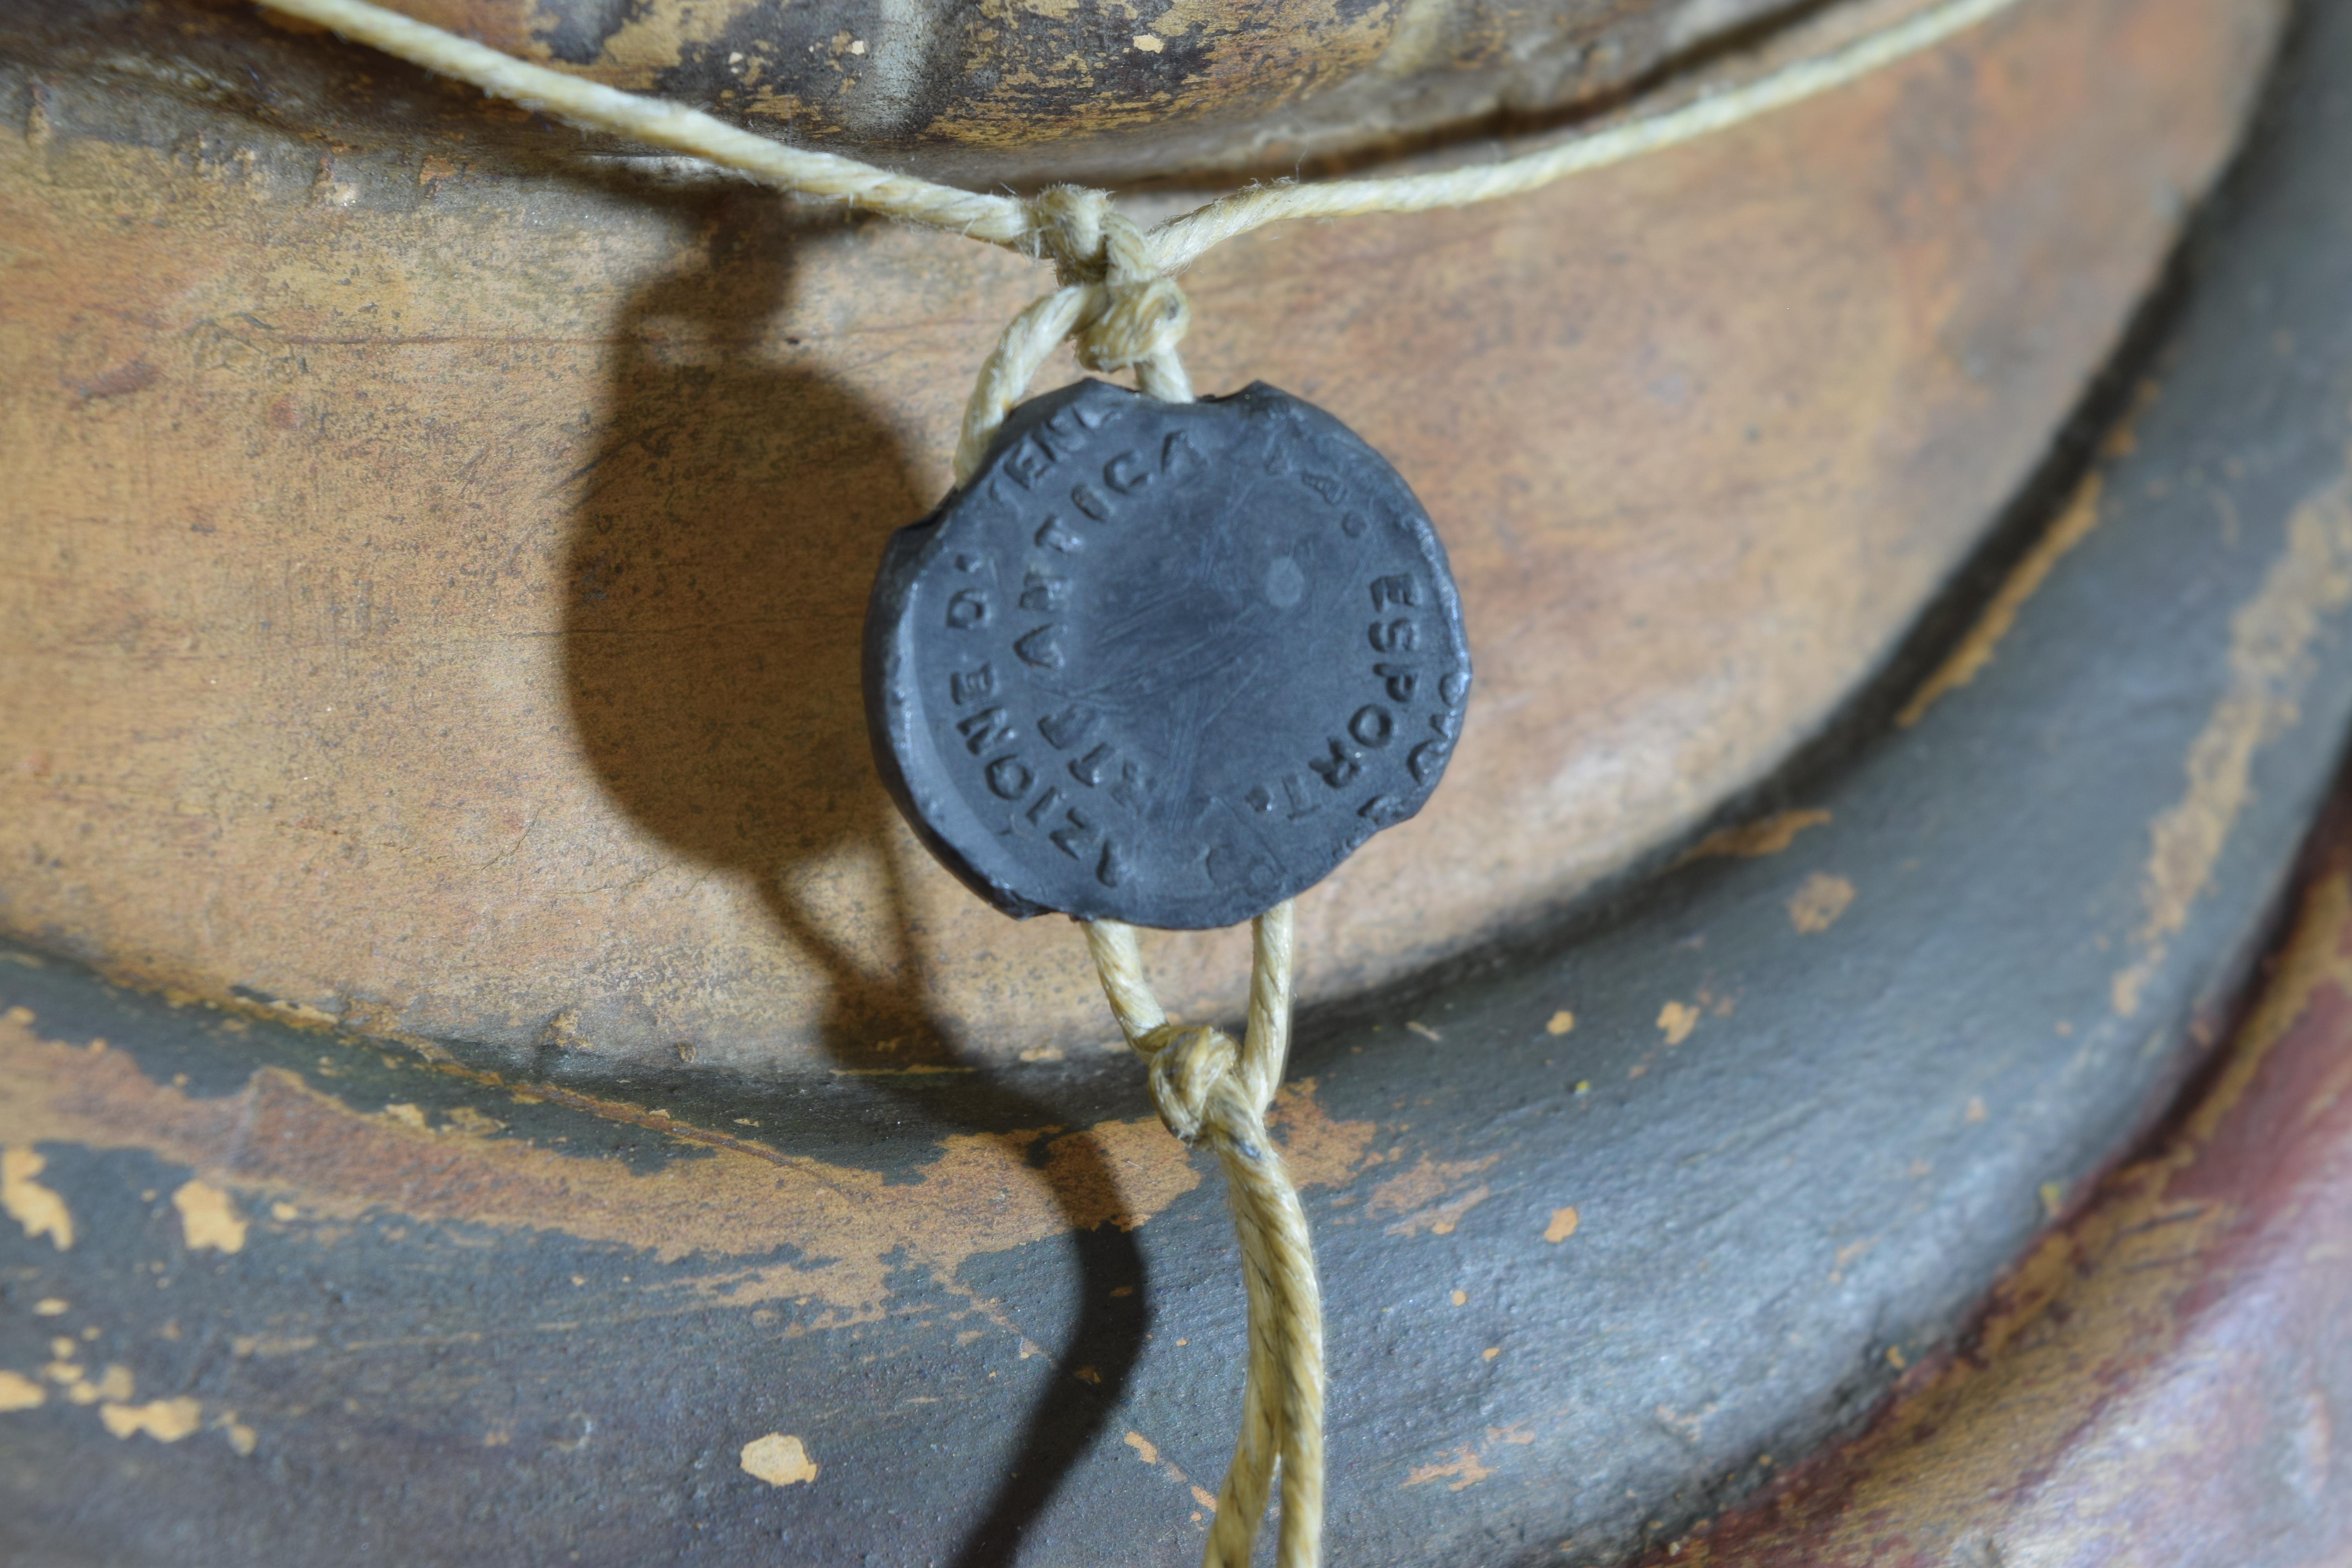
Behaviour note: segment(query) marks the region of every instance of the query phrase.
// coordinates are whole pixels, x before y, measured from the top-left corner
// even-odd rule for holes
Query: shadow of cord
[[[888,827],[890,806],[872,772],[863,714],[858,651],[868,584],[887,532],[924,513],[893,436],[856,397],[816,372],[778,367],[767,353],[771,323],[790,297],[793,220],[767,196],[734,192],[676,198],[708,237],[710,265],[651,280],[632,296],[615,325],[606,429],[584,480],[566,574],[565,681],[574,724],[601,782],[637,824],[698,863],[749,874],[783,931],[830,981],[822,1044],[843,1067],[950,1063],[972,1068],[950,1097],[872,1078],[921,1121],[982,1133],[1055,1127],[1067,1120],[973,1062],[960,1061],[926,1001]],[[1133,1236],[1098,1219],[1118,1178],[1092,1140],[1060,1143],[1061,1180],[1048,1179],[1041,1136],[1028,1152],[1066,1220],[1078,1268],[1079,1310],[1006,1474],[952,1558],[958,1568],[999,1568],[1013,1562],[1023,1537],[1101,1431],[1123,1393],[1145,1341],[1145,1263]],[[870,966],[825,931],[822,914],[795,892],[794,869],[863,850],[887,866],[898,963]]]

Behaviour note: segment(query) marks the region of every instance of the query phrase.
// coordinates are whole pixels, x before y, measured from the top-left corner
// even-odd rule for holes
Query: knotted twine
[[[1223,1485],[1203,1559],[1207,1568],[1247,1568],[1278,1458],[1283,1500],[1275,1560],[1280,1568],[1318,1563],[1324,1489],[1323,1342],[1319,1292],[1305,1212],[1264,1119],[1284,1072],[1288,1048],[1292,989],[1293,903],[1286,900],[1253,921],[1254,952],[1248,1018],[1241,1044],[1215,1028],[1171,1023],[1143,977],[1134,928],[1109,920],[1086,922],[1086,935],[1110,1006],[1131,1048],[1149,1064],[1149,1091],[1165,1126],[1187,1145],[1207,1145],[1220,1160],[1242,1256],[1248,1303],[1248,1352],[1242,1428]]]
[[[1324,1483],[1323,1343],[1319,1290],[1304,1208],[1264,1121],[1287,1062],[1292,998],[1294,908],[1286,900],[1254,920],[1251,999],[1242,1042],[1213,1027],[1171,1023],[1148,985],[1133,926],[1112,921],[1082,921],[1105,995],[1129,1045],[1148,1065],[1149,1092],[1165,1127],[1186,1145],[1209,1147],[1223,1169],[1246,1287],[1248,1346],[1242,1424],[1203,1554],[1206,1568],[1247,1568],[1279,1461],[1282,1492],[1276,1568],[1313,1568],[1319,1561]],[[1194,394],[1175,347],[1190,323],[1190,306],[1180,288],[1158,268],[1145,236],[1098,191],[1056,185],[1031,204],[1038,254],[1053,261],[1060,287],[1014,317],[982,368],[967,406],[953,469],[959,487],[975,473],[995,432],[1044,360],[1066,337],[1083,367],[1107,373],[1133,368],[1141,391],[1168,402],[1192,402]]]
[[[1192,402],[1194,393],[1175,348],[1190,324],[1190,305],[1171,274],[1222,241],[1282,219],[1425,211],[1497,199],[1711,133],[1816,96],[1945,40],[2017,4],[2019,0],[1935,0],[1893,25],[1668,109],[1567,136],[1517,157],[1414,175],[1252,185],[1144,231],[1112,207],[1108,193],[1062,184],[1030,198],[964,191],[828,153],[791,147],[694,110],[539,67],[362,0],[259,0],[265,5],[556,118],[702,159],[761,183],[1013,249],[1054,265],[1057,287],[1016,315],[984,362],[967,404],[952,466],[958,487],[971,479],[1004,417],[1056,346],[1070,340],[1083,367],[1108,374],[1131,369],[1142,392],[1170,402]],[[1264,1121],[1287,1058],[1292,987],[1293,905],[1286,900],[1255,919],[1249,1018],[1240,1044],[1217,1029],[1170,1023],[1143,975],[1134,929],[1116,921],[1086,922],[1087,940],[1108,1003],[1129,1047],[1149,1064],[1149,1091],[1165,1126],[1188,1145],[1208,1145],[1224,1170],[1247,1289],[1249,1345],[1243,1424],[1204,1554],[1205,1568],[1246,1568],[1278,1462],[1283,1488],[1276,1568],[1317,1568],[1323,1507],[1323,1363],[1319,1295],[1304,1211]]]
[[[975,473],[994,434],[1047,356],[1067,338],[1083,367],[1109,374],[1132,367],[1142,392],[1165,401],[1189,404],[1195,396],[1175,347],[1191,323],[1190,305],[1181,288],[1163,272],[1145,236],[1131,220],[1113,210],[1106,192],[1065,185],[1050,187],[1028,204],[1032,252],[1053,262],[1060,288],[1029,305],[1006,327],[978,376],[965,412],[952,468],[959,488]]]

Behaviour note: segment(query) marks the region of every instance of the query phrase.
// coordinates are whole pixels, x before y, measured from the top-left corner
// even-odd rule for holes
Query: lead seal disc
[[[1412,816],[1440,780],[1453,747],[1472,673],[1455,584],[1425,511],[1388,462],[1329,415],[1262,383],[1226,397],[1178,405],[1087,380],[1023,405],[1008,417],[971,481],[889,542],[868,609],[863,660],[869,731],[883,780],[918,836],[962,881],[1000,910],[1021,918],[1054,910],[1171,930],[1235,925],[1316,884],[1379,829]]]

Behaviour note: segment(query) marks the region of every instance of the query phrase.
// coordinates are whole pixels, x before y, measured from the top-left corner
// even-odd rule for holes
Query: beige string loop
[[[1053,262],[1060,288],[1029,306],[1009,324],[976,378],[962,423],[952,470],[958,487],[969,482],[1010,408],[1020,399],[1045,358],[1065,339],[1073,340],[1080,364],[1107,374],[1132,367],[1142,391],[1165,402],[1191,402],[1195,395],[1176,348],[1191,322],[1190,305],[1181,288],[1161,269],[1148,237],[1099,191],[1065,185],[1051,187],[1025,205],[1032,253]]]
[[[1213,1027],[1171,1024],[1144,977],[1134,928],[1114,921],[1087,922],[1086,934],[1107,998],[1130,1047],[1150,1064],[1150,1092],[1164,1124],[1181,1140],[1215,1152],[1224,1172],[1248,1297],[1249,1353],[1244,1393],[1244,1421],[1204,1553],[1204,1568],[1246,1568],[1279,1463],[1282,1501],[1276,1568],[1315,1568],[1319,1559],[1324,1483],[1322,1322],[1311,1243],[1302,1205],[1264,1120],[1283,1075],[1289,1045],[1294,936],[1293,905],[1286,900],[1253,921],[1254,956],[1248,1022],[1241,1044]]]

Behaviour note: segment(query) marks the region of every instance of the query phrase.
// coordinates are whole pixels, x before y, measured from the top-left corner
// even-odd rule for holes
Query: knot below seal
[[[1151,1100],[1168,1131],[1187,1145],[1194,1144],[1212,1122],[1214,1103],[1221,1092],[1243,1096],[1235,1077],[1239,1050],[1230,1037],[1213,1027],[1169,1025],[1150,1030],[1136,1042],[1136,1049],[1150,1061],[1148,1083]]]

